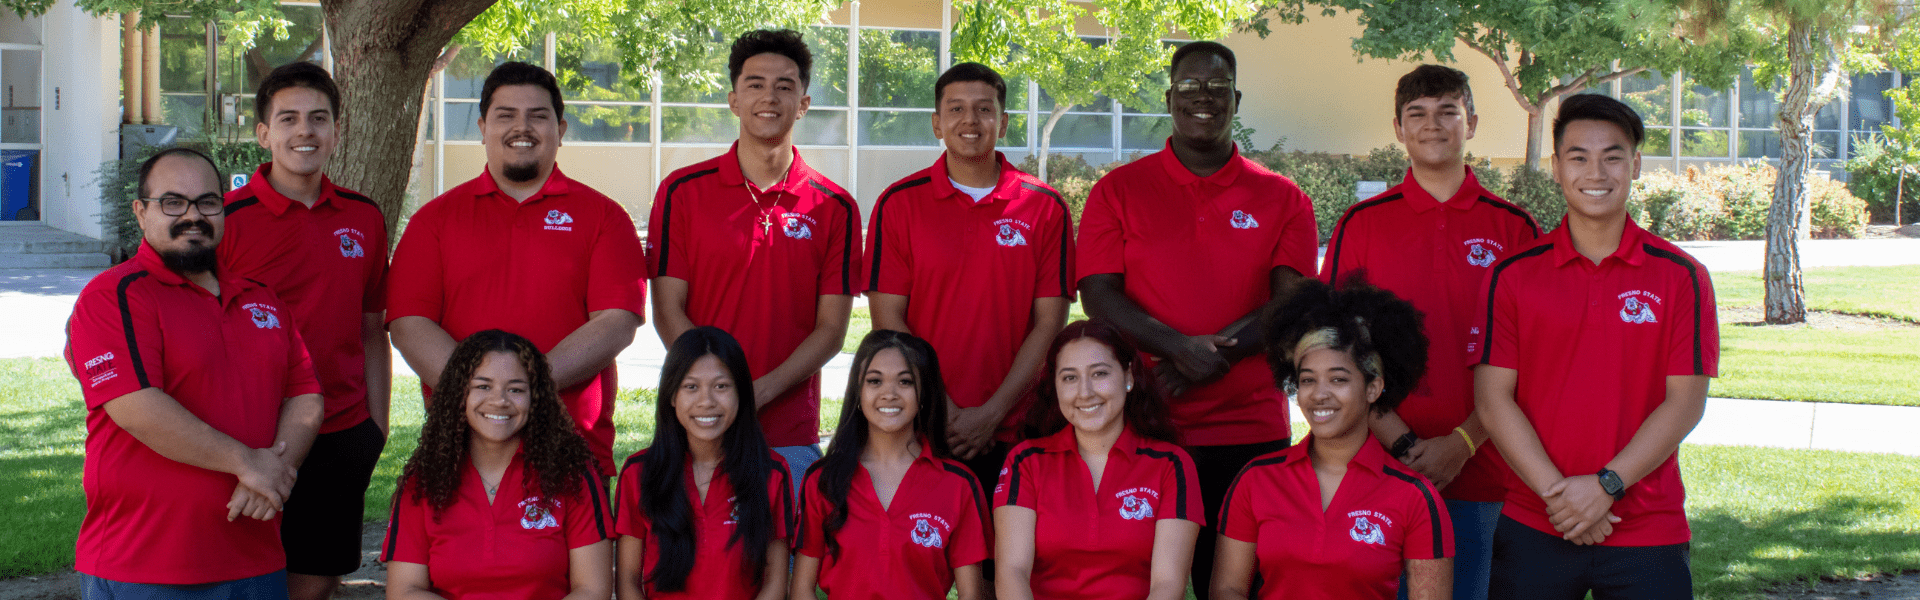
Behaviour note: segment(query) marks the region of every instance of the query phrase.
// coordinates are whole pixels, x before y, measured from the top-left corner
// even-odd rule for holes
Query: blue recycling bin
[[[31,206],[32,197],[34,165],[39,150],[8,150],[0,152],[0,220],[12,221],[18,220],[20,213]]]

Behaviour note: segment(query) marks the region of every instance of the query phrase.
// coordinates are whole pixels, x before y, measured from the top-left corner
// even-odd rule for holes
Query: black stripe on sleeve
[[[1554,247],[1552,243],[1539,245],[1503,260],[1495,266],[1490,276],[1486,298],[1487,308],[1483,330],[1482,353],[1479,364],[1489,364],[1490,362],[1494,323],[1494,312],[1496,304],[1496,293],[1499,280],[1504,270],[1522,259],[1542,255]]]
[[[669,237],[672,230],[672,223],[671,216],[674,194],[680,186],[698,178],[716,173],[720,170],[716,167],[687,174],[671,182],[666,188],[664,196],[655,200],[662,203],[662,220],[665,221],[660,229],[660,237],[657,248],[658,259],[655,275],[660,276],[668,276],[669,254]]]
[[[136,331],[131,310],[128,290],[131,285],[139,279],[148,275],[147,271],[142,270],[123,277],[117,287],[117,297],[129,359],[133,366],[137,381],[141,389],[152,387],[140,353],[136,335]]]
[[[1328,249],[1326,258],[1329,271],[1329,284],[1337,285],[1339,272],[1340,256],[1344,246],[1344,237],[1351,220],[1361,211],[1370,208],[1403,199],[1404,195],[1396,193],[1371,199],[1355,205],[1344,214],[1337,224],[1328,245]]]
[[[607,515],[605,503],[603,483],[604,479],[597,477],[597,470],[590,466],[583,474],[587,495],[591,499],[594,517],[594,523],[599,533],[601,539],[609,539],[611,535],[607,527]]]
[[[989,500],[985,497],[982,485],[974,476],[971,470],[959,465],[943,461],[941,465],[946,471],[959,477],[971,487],[981,525],[987,532],[988,537],[992,537],[992,522],[988,509]]]
[[[880,287],[880,266],[883,262],[882,253],[884,234],[882,230],[884,210],[888,201],[895,193],[931,182],[931,177],[924,177],[898,183],[886,190],[877,201],[870,222],[870,227],[873,231],[873,258],[868,266],[870,273],[868,291],[878,291]]]
[[[385,562],[393,560],[397,545],[397,537],[398,519],[401,503],[408,501],[408,496],[405,492],[407,482],[403,475],[399,483],[402,492],[396,494],[390,509],[389,522],[381,561]]]
[[[1283,463],[1287,458],[1283,455],[1276,455],[1250,462],[1236,475],[1222,500],[1221,507],[1215,522],[1216,529],[1224,535],[1226,518],[1229,513],[1233,497],[1242,479],[1253,469],[1260,466]]]
[[[336,195],[344,199],[360,202],[373,207],[378,211],[379,207],[370,197],[345,189],[335,188]]]
[[[1404,481],[1415,487],[1423,496],[1427,506],[1431,528],[1433,535],[1433,557],[1439,557],[1446,556],[1444,540],[1444,524],[1433,492],[1429,486],[1423,484],[1417,476],[1397,470],[1391,466],[1383,465],[1382,469],[1385,474]]]
[[[1703,347],[1702,318],[1703,311],[1700,275],[1694,263],[1686,257],[1665,250],[1650,244],[1643,244],[1643,249],[1647,254],[1674,262],[1687,271],[1694,289],[1693,316],[1694,320],[1693,341],[1693,370],[1695,375],[1705,375]]]
[[[857,231],[860,214],[849,198],[814,179],[808,179],[808,183],[819,192],[836,200],[847,213],[845,221],[845,250],[843,254],[842,277],[842,295],[853,295],[851,288],[851,279],[853,275],[851,263],[860,253],[856,245],[860,243]]]
[[[224,208],[224,215],[230,216],[242,209],[256,205],[260,202],[256,196],[250,196],[248,197],[232,201],[227,203]]]
[[[1024,182],[1020,185],[1025,189],[1046,195],[1052,198],[1062,211],[1062,228],[1059,252],[1060,260],[1059,276],[1061,288],[1061,297],[1073,298],[1072,270],[1069,260],[1069,250],[1073,235],[1072,213],[1065,201],[1056,191],[1045,186]]]
[[[1539,227],[1531,215],[1522,209],[1509,203],[1503,202],[1484,196],[1479,196],[1477,201],[1511,213],[1519,217],[1527,226],[1536,238],[1540,235]]]
[[[1175,517],[1185,520],[1194,520],[1187,514],[1188,494],[1185,477],[1185,466],[1172,451],[1162,451],[1143,447],[1136,450],[1137,454],[1153,458],[1165,459],[1171,463],[1174,471],[1175,491]]]
[[[1030,447],[1016,454],[1008,466],[1009,486],[1007,492],[1007,501],[1001,506],[1018,506],[1017,496],[1020,489],[1021,463],[1029,457],[1044,452],[1043,448],[1035,447]]]

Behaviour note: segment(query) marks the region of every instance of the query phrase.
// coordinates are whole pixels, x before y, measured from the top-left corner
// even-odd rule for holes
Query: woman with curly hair
[[[791,598],[811,599],[819,588],[835,599],[944,599],[957,584],[959,600],[978,600],[988,597],[980,562],[990,557],[986,499],[971,470],[951,457],[946,432],[948,396],[933,347],[925,341],[907,333],[882,329],[869,333],[856,351],[838,426],[828,453],[810,468],[801,491],[801,523],[795,546],[796,557]]]
[[[1194,462],[1180,446],[1167,404],[1137,352],[1110,323],[1098,320],[1070,323],[1055,337],[1022,433],[1029,438],[1011,449],[994,494],[997,597],[1007,600],[1140,598],[1170,600],[1184,597],[1196,538],[1205,518]]]
[[[498,329],[475,333],[455,348],[429,402],[418,447],[406,464],[395,493],[382,559],[388,562],[387,596],[390,600],[473,599],[489,598],[603,600],[613,594],[609,508],[592,455],[563,405],[544,356],[525,338]]]
[[[1453,541],[1449,516],[1429,480],[1389,456],[1368,430],[1371,418],[1394,408],[1408,396],[1425,371],[1428,342],[1422,329],[1422,315],[1411,304],[1355,278],[1336,289],[1318,281],[1308,283],[1269,317],[1267,348],[1275,380],[1296,393],[1296,402],[1308,421],[1310,434],[1296,446],[1257,458],[1240,472],[1221,510],[1212,596],[1223,600],[1295,598],[1393,599],[1404,581],[1410,600],[1438,600],[1451,597]]]
[[[785,597],[789,553],[786,540],[792,527],[789,499],[793,494],[786,461],[770,448],[759,427],[753,405],[753,381],[743,349],[733,337],[721,329],[709,326],[691,329],[674,340],[663,362],[652,445],[627,459],[619,477],[617,589],[619,599],[771,600]]]

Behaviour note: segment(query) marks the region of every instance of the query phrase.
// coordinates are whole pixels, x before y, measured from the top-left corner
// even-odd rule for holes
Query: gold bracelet
[[[1470,451],[1470,456],[1477,454],[1477,446],[1468,433],[1461,427],[1457,427],[1453,430],[1459,434],[1465,440],[1469,447]]]

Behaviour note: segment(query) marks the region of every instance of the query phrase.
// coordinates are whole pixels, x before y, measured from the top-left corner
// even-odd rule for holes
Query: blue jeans
[[[81,573],[81,599],[86,600],[288,600],[287,571],[283,569],[255,577],[229,581],[200,584],[176,585],[134,583],[116,581]]]
[[[1450,517],[1456,545],[1454,559],[1453,600],[1486,600],[1491,569],[1493,538],[1503,504],[1499,502],[1478,502],[1450,499],[1445,501]],[[1403,573],[1398,600],[1407,600],[1407,584]]]
[[[776,447],[772,449],[786,459],[790,473],[790,478],[793,506],[797,507],[800,492],[807,469],[823,456],[818,444],[811,445]]]

